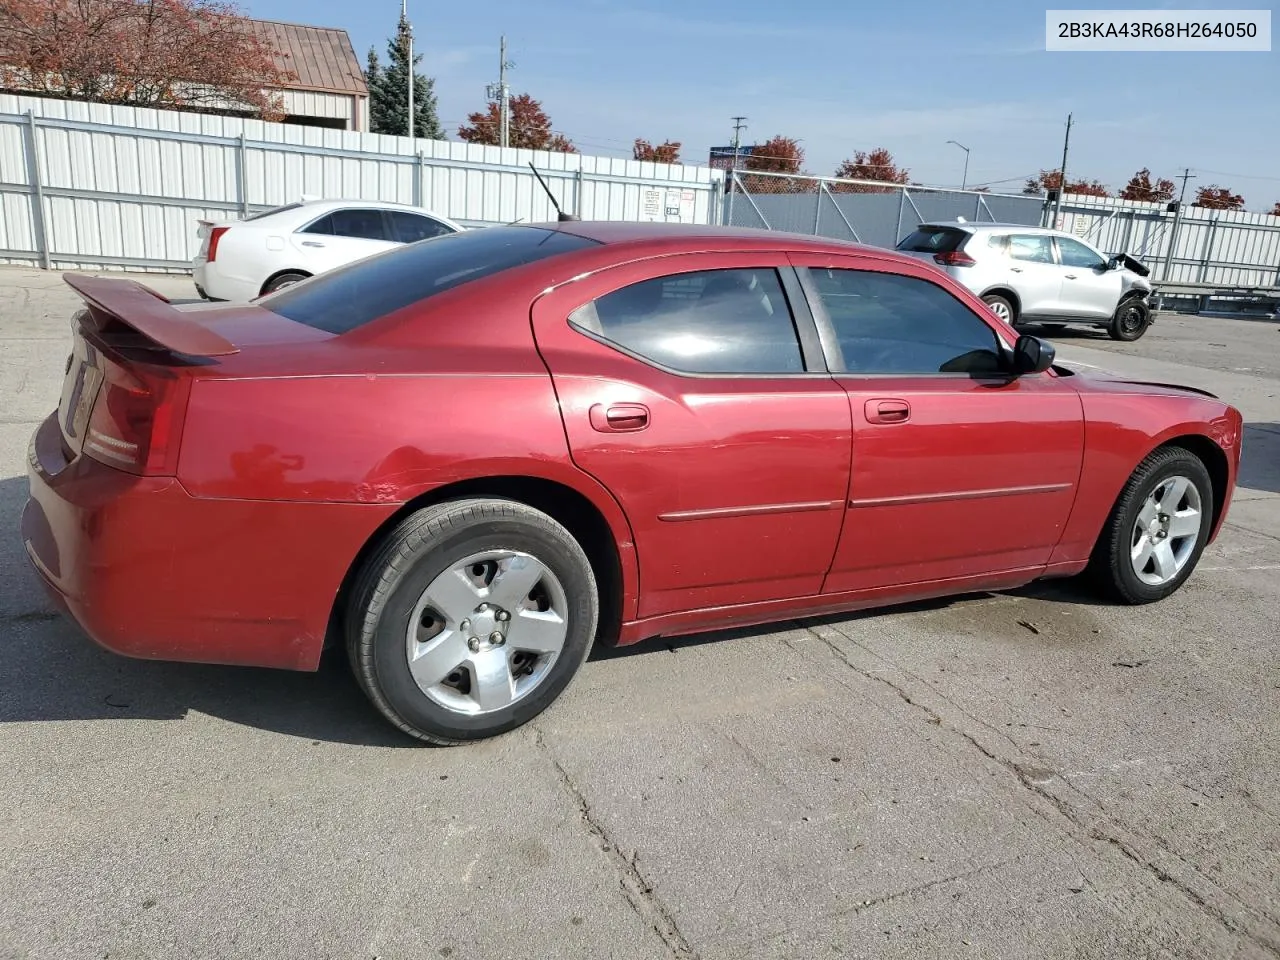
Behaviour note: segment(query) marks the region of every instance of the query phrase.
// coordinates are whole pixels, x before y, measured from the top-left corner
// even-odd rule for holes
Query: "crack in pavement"
[[[699,956],[679,929],[674,918],[637,866],[638,854],[634,852],[630,858],[624,855],[600,822],[595,817],[589,802],[546,741],[542,730],[531,722],[536,747],[548,757],[556,773],[559,783],[573,801],[589,833],[600,842],[600,849],[617,874],[625,898],[631,908],[657,935],[675,960],[698,960]]]
[[[1037,782],[1017,762],[998,755],[970,733],[946,722],[936,710],[916,700],[891,680],[860,667],[834,642],[811,627],[804,628],[828,647],[839,660],[859,675],[887,686],[904,702],[927,715],[930,722],[959,736],[986,758],[1013,776],[1021,787],[1052,806],[1070,826],[1066,832],[1072,835],[1106,843],[1160,882],[1173,888],[1225,929],[1272,953],[1280,953],[1280,939],[1266,931],[1248,928],[1218,905],[1210,901],[1186,881],[1173,875],[1140,851],[1136,845],[1115,834],[1124,828],[1107,817],[1107,825],[1112,829],[1105,831],[1095,824],[1086,822],[1071,804]],[[1216,884],[1193,864],[1188,867],[1248,912],[1255,914],[1259,912]],[[1101,806],[1087,794],[1072,787],[1084,797]],[[1270,919],[1262,913],[1264,923]],[[1186,864],[1186,859],[1174,854]]]

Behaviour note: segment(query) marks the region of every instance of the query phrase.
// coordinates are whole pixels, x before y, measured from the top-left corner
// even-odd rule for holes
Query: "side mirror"
[[[1033,336],[1020,335],[1014,345],[1014,373],[1019,376],[1036,373],[1042,373],[1049,369],[1055,359],[1056,351],[1051,343]]]

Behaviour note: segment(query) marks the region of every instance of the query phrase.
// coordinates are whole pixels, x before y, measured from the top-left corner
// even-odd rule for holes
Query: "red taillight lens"
[[[227,231],[230,227],[213,227],[210,232],[207,256],[207,262],[213,263],[216,258],[218,245],[221,238]]]
[[[127,375],[122,377],[109,377],[100,390],[93,409],[85,441],[84,451],[99,461],[137,475],[173,475],[176,471],[181,426],[190,382],[182,378],[140,377]]]
[[[976,264],[976,260],[967,254],[961,251],[952,251],[935,255],[934,260],[939,264],[947,266],[970,266]]]

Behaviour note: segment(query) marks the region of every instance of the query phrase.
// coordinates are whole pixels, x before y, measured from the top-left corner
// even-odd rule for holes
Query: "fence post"
[[[247,147],[245,134],[241,132],[238,138],[237,159],[237,185],[242,219],[249,216],[249,205],[247,191]]]
[[[825,180],[819,180],[819,187],[816,198],[816,203],[815,216],[813,228],[813,236],[820,236],[820,222],[823,197],[826,192],[826,187]]]
[[[728,185],[729,194],[728,201],[728,226],[736,226],[734,215],[734,204],[738,187],[737,170],[731,170]]]
[[[36,247],[43,269],[50,269],[51,261],[45,216],[43,186],[37,149],[38,142],[36,134],[37,124],[33,110],[27,110],[26,115],[28,122],[25,131],[27,143],[27,169],[29,185],[32,190],[32,224]]]
[[[1208,270],[1213,240],[1215,229],[1218,223],[1218,218],[1215,217],[1209,220],[1206,230],[1206,234],[1203,253],[1201,260],[1198,282],[1204,283]]]
[[[575,215],[581,219],[583,207],[583,199],[584,179],[582,167],[580,165],[575,172]]]
[[[904,186],[900,188],[899,202],[897,216],[897,224],[894,239],[894,246],[902,239],[902,222],[906,197],[907,188]]]
[[[1161,275],[1161,281],[1166,282],[1170,281],[1170,276],[1182,213],[1182,206],[1180,202],[1175,209],[1174,216],[1170,229],[1167,249]]]
[[[413,173],[412,200],[413,205],[419,207],[423,206],[424,198],[424,186],[423,181],[425,170],[425,157],[420,149],[416,154]]]

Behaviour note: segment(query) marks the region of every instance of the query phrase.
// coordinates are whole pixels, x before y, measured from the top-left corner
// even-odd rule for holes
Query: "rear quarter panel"
[[[1181,437],[1198,437],[1210,439],[1225,452],[1228,466],[1228,481],[1222,505],[1210,537],[1216,538],[1229,507],[1239,465],[1242,422],[1239,412],[1222,401],[1171,390],[1121,382],[1097,382],[1081,377],[1075,385],[1080,389],[1086,424],[1084,460],[1078,497],[1061,540],[1051,560],[1051,564],[1085,560],[1089,556],[1105,521],[1133,471],[1154,449]]]

